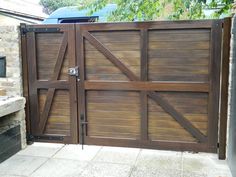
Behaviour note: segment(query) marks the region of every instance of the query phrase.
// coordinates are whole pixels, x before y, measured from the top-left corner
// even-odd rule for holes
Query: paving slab
[[[74,160],[56,159],[51,159],[44,164],[36,171],[31,175],[29,176],[32,177],[78,177],[87,165],[87,162],[76,161]]]
[[[18,155],[25,155],[32,156],[49,157],[47,158],[51,157],[64,146],[63,144],[47,143],[35,143],[32,145],[28,146],[23,150],[19,152],[18,151]]]
[[[227,177],[230,175],[225,172],[229,172],[230,171],[226,161],[224,160],[219,160],[217,154],[205,153],[196,153],[194,154],[185,152],[184,154],[183,152],[183,168],[184,174],[193,173],[201,173],[205,174],[209,177],[219,177],[221,173],[223,176],[221,177]]]
[[[140,151],[140,149],[136,148],[128,148],[110,147],[103,147],[98,153],[93,160],[99,162],[108,162],[113,163],[130,164],[134,164]]]
[[[207,173],[207,177],[232,177],[232,175],[230,171],[231,170],[222,170],[218,169],[214,171],[209,171],[211,172]]]
[[[108,147],[92,146],[85,146],[83,151],[81,145],[66,145],[42,143],[35,143],[11,158],[0,164],[0,177],[80,177],[232,177],[226,160],[218,160],[217,154],[203,153],[196,153],[168,151],[131,148]]]
[[[48,158],[31,156],[27,156],[16,155],[12,156],[12,157],[0,164],[0,176],[7,175],[11,175],[28,176],[41,166],[44,163],[48,160]]]
[[[182,170],[173,170],[167,169],[165,170],[157,168],[140,167],[137,167],[137,166],[133,168],[132,172],[131,177],[181,177],[182,173]]]
[[[67,145],[64,147],[53,156],[53,158],[57,158],[68,159],[84,161],[88,161],[92,160],[101,148],[101,146],[87,146],[87,145],[83,147],[83,150],[81,145]]]
[[[183,177],[208,177],[207,174],[208,173],[198,172],[191,172],[187,171],[189,172],[185,171],[183,173]]]
[[[1,177],[26,177],[28,176],[24,176],[14,175],[1,175]]]
[[[137,160],[136,166],[141,167],[151,168],[161,170],[169,169],[169,170],[173,169],[177,170],[181,170],[182,168],[182,154],[181,152],[167,151],[160,151],[152,150],[142,149],[140,154]]]
[[[86,166],[86,170],[79,176],[82,177],[129,177],[131,172],[132,167],[131,165],[119,164],[108,163],[98,162],[92,162],[87,168]]]

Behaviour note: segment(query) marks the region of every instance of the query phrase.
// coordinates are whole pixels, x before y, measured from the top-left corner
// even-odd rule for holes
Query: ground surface
[[[219,161],[216,154],[210,154],[202,153],[194,154],[185,152],[165,151],[141,149],[109,147],[91,146],[85,146],[83,151],[80,145],[67,145],[40,143],[35,143],[28,147],[4,162],[0,164],[0,177],[231,177],[226,161]]]

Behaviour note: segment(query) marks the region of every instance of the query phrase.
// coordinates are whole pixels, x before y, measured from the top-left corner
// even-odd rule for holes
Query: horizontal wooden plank
[[[210,49],[210,45],[209,42],[203,41],[187,41],[183,42],[175,41],[152,41],[154,42],[149,42],[148,48],[150,49],[148,50],[163,49],[167,50],[166,49],[171,50],[175,49],[184,50],[208,50]]]
[[[149,123],[150,129],[151,127],[155,128],[156,127],[157,129],[164,128],[169,128],[178,129],[178,128],[182,129],[181,125],[177,124],[179,123],[177,122],[173,119],[174,120],[168,119],[159,119],[159,117],[157,118],[153,117],[153,115],[152,115],[148,118],[150,118]],[[193,123],[195,127],[201,130],[205,130],[206,131],[208,126],[208,122],[190,122]]]
[[[140,118],[140,112],[138,108],[137,110],[133,109],[132,111],[116,111],[115,109],[110,111],[109,111],[89,110],[88,109],[87,116],[89,121],[89,119],[93,120],[91,119],[99,120],[104,118],[108,118],[112,119],[112,118],[117,121],[120,119],[134,119],[139,120]]]
[[[35,83],[35,87],[41,89],[45,89],[43,88],[47,89],[52,88],[67,90],[70,88],[69,82],[67,81],[36,81]]]
[[[109,41],[103,42],[102,40],[103,45],[109,49],[109,50],[114,51],[120,51],[122,52],[124,50],[132,51],[133,50],[140,50],[140,45],[139,47],[137,40],[136,42],[126,41],[124,42],[120,41],[122,42],[113,41]],[[94,51],[94,50],[96,51],[97,49],[91,45],[88,41],[85,41],[85,50],[90,51]]]
[[[130,138],[133,138],[140,134],[140,130],[139,127],[131,126],[110,126],[112,125],[108,126],[104,126],[88,125],[88,131],[90,135],[94,135],[98,133],[101,134],[103,134],[104,137],[109,137],[110,135],[110,133],[116,133],[116,137],[117,137],[121,136],[119,134],[121,134],[125,133],[130,135]]]
[[[157,65],[161,67],[168,67],[169,65],[172,66],[180,66],[184,67],[193,66],[208,66],[209,64],[209,59],[208,57],[198,58],[183,58],[179,57],[171,56],[171,58],[162,58],[160,57],[156,58],[152,58],[150,57],[148,62],[149,64],[149,66],[153,66]]]
[[[173,33],[173,31],[171,30],[169,30],[169,33],[163,33],[159,31],[155,31],[149,32],[149,41],[150,43],[154,42],[163,41],[170,41],[183,42],[183,43],[187,41],[188,42],[198,42],[203,41],[209,44],[210,40],[210,32],[206,33],[196,33],[198,32],[192,33],[183,33],[185,32],[179,33]]]
[[[70,116],[59,115],[53,116],[55,115],[50,115],[49,120],[48,118],[48,123],[70,123]]]
[[[129,81],[129,79],[123,74],[87,74],[86,76],[86,80],[95,81],[115,81],[113,80],[120,81]]]
[[[131,50],[133,51],[127,50],[123,50],[121,51],[112,51],[112,54],[116,56],[118,58],[134,58],[132,57],[136,58],[140,58],[140,51],[138,50],[135,51]],[[90,51],[91,50],[86,50],[85,55],[86,58],[95,58],[93,57],[97,58],[95,57],[100,58],[106,58],[102,53],[96,50]]]
[[[164,91],[180,91],[199,92],[209,92],[209,84],[207,83],[198,83],[170,82],[141,82],[137,81],[127,82],[101,82],[85,81],[85,89],[88,90],[133,90],[137,91],[142,90]]]
[[[90,137],[97,138],[95,137],[100,138],[104,138],[104,135],[106,138],[121,139],[139,139],[140,135],[139,134],[129,133],[123,133],[123,132],[118,134],[115,132],[88,132],[88,136]]]
[[[181,58],[205,58],[210,56],[210,54],[209,50],[186,50],[168,49],[156,49],[152,50],[148,50],[150,51],[148,53],[150,58],[170,58],[174,56],[176,59],[176,57]],[[135,55],[135,52],[131,54],[134,55]],[[121,57],[123,56],[121,55],[120,55]]]
[[[93,66],[91,67],[102,66],[106,66],[111,67],[115,65],[113,64],[108,60],[104,58],[105,59],[100,59],[95,57],[93,58],[86,58],[86,67]],[[131,58],[121,59],[120,57],[120,61],[126,65],[131,67],[134,66],[136,66],[134,67],[140,66],[140,58]]]
[[[190,73],[182,75],[176,75],[162,74],[162,75],[154,73],[149,73],[148,79],[151,81],[168,82],[172,82],[170,81],[175,82],[173,81],[180,82],[208,82],[209,80],[209,75],[207,74],[190,74]]]
[[[129,111],[131,109],[139,109],[140,105],[138,104],[129,104],[124,102],[124,103],[111,104],[101,103],[92,103],[88,102],[87,105],[87,109],[92,110],[105,110],[109,111],[110,110],[114,110],[114,109],[118,111]]]
[[[101,66],[100,64],[100,66],[88,67],[86,67],[86,73],[87,75],[92,74],[123,74],[118,68],[114,66],[114,67]],[[130,70],[136,74],[139,74],[140,73],[139,69],[140,71],[140,66],[132,66],[134,67],[129,67]]]
[[[174,141],[189,142],[189,143],[192,142],[197,142],[197,140],[195,138],[191,137],[186,137],[182,136],[174,135],[169,136],[165,134],[159,135],[161,134],[149,134],[149,139],[153,141],[171,141],[169,142]]]

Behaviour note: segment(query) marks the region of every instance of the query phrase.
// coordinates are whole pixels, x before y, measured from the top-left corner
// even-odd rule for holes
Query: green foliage
[[[44,12],[48,14],[49,14],[61,7],[69,6],[73,6],[78,5],[78,0],[40,0],[40,6],[41,4],[44,8]]]
[[[229,14],[232,6],[233,0],[91,0],[84,4],[83,8],[89,8],[90,10],[89,14],[91,14],[95,11],[102,8],[109,3],[113,3],[117,4],[117,9],[110,14],[108,18],[109,21],[131,21],[136,20],[140,21],[151,20],[156,20],[162,18],[175,20],[182,19],[194,19],[215,18],[219,18],[223,14]],[[209,17],[205,17],[204,9],[212,9],[216,11]]]

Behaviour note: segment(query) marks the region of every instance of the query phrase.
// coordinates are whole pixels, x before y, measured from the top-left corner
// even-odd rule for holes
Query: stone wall
[[[2,94],[5,94],[9,96],[22,96],[23,92],[22,83],[21,59],[20,56],[20,38],[19,31],[17,26],[0,26],[0,56],[6,56],[6,66],[7,64],[6,73],[6,78],[0,78],[0,89]]]
[[[6,76],[7,77],[3,78],[0,77],[0,96],[4,96],[15,97],[13,98],[9,98],[12,99],[16,99],[25,100],[25,99],[21,97],[23,96],[22,73],[21,52],[20,51],[20,38],[19,27],[17,26],[0,26],[0,56],[6,56]],[[22,108],[21,110],[17,110],[17,112],[13,110],[9,112],[10,113],[9,114],[5,116],[8,117],[9,121],[13,122],[16,125],[20,125],[22,142],[22,148],[26,147],[26,141],[25,134],[26,136],[25,113],[24,111],[25,101],[22,101],[19,103]],[[2,115],[6,109],[11,107],[6,105],[7,101],[0,100],[1,109],[0,111],[0,115]],[[5,110],[4,105],[8,107],[6,108]]]

